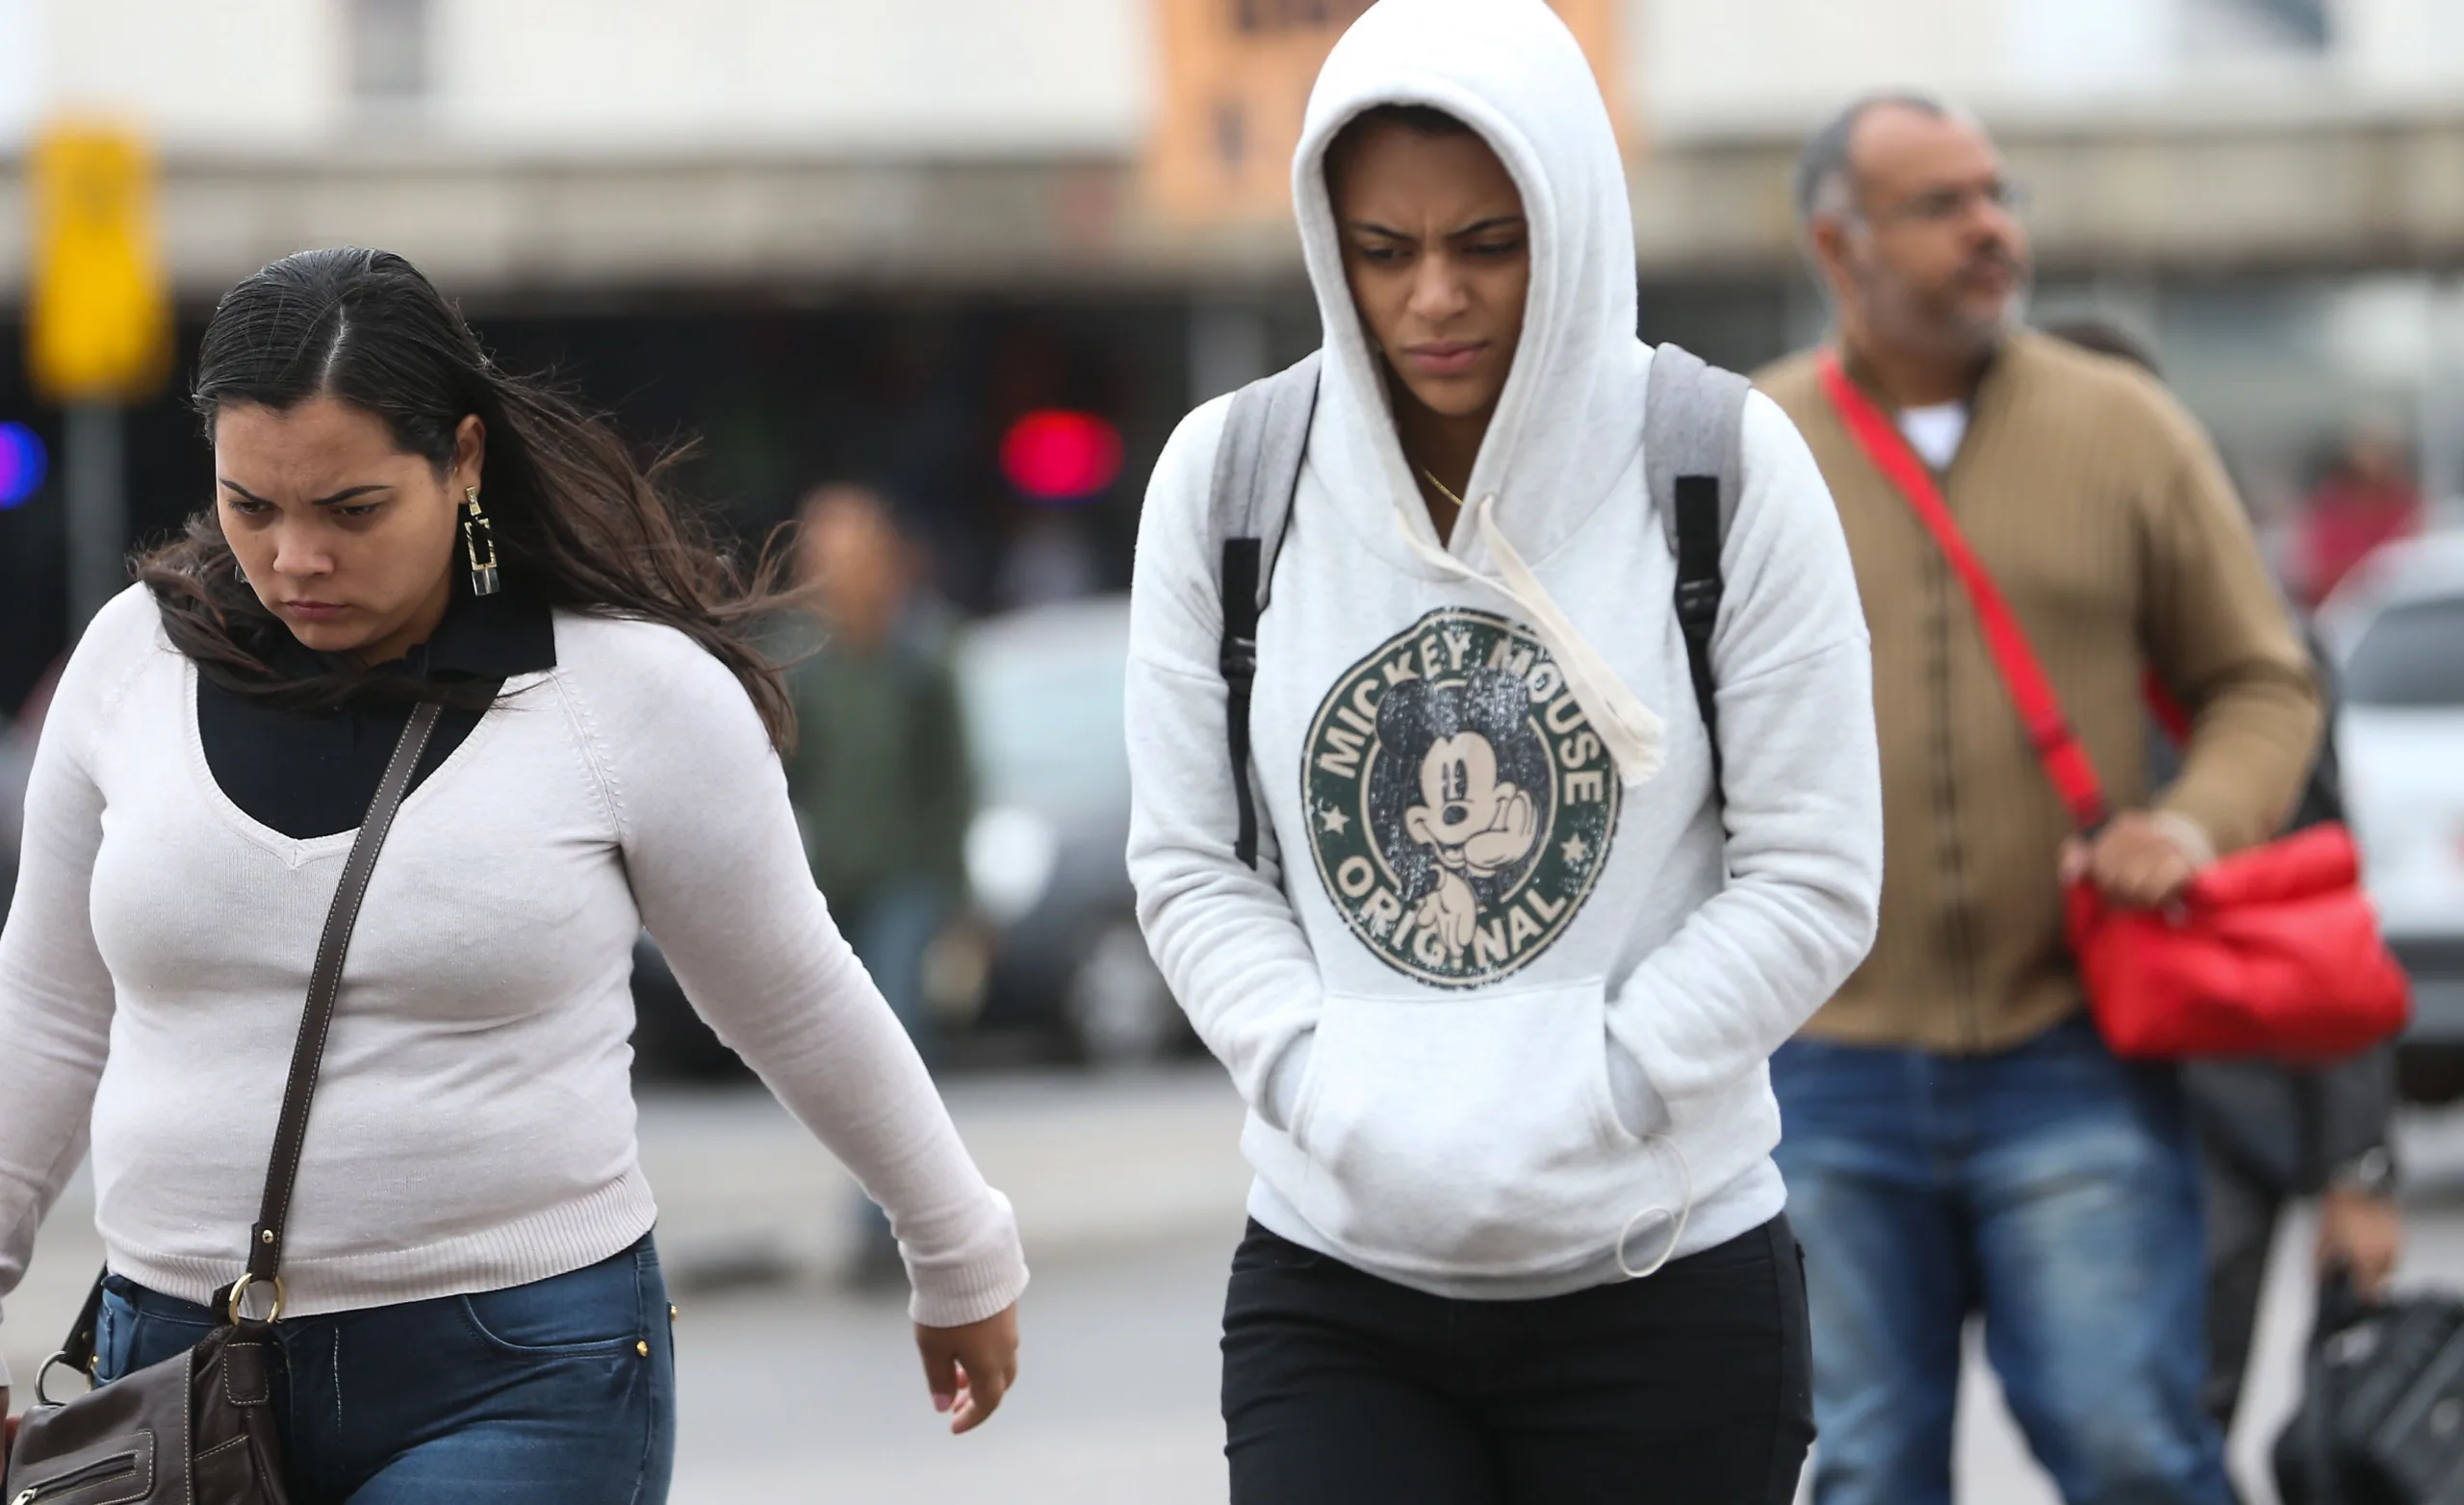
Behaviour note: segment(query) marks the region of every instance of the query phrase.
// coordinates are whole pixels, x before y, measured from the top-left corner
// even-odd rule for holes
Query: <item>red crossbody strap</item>
[[[2093,831],[2107,821],[2110,811],[2093,767],[2040,662],[2003,596],[1961,533],[1930,473],[1889,418],[1847,377],[1835,352],[1825,350],[1819,358],[1818,374],[1827,398],[1868,458],[1900,494],[1926,527],[1963,583],[1974,606],[1983,635],[2046,774],[2082,831]]]
[[[2150,668],[2143,676],[2143,701],[2160,727],[2177,748],[2187,748],[2194,728],[2194,718],[2168,688],[2154,669]]]

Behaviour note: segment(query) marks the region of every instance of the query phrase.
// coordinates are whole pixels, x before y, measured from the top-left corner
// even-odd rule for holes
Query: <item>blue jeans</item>
[[[284,1440],[290,1497],[295,1505],[653,1505],[666,1499],[675,1444],[675,1394],[670,1312],[654,1248],[647,1237],[623,1254],[567,1274],[515,1288],[281,1321],[275,1327],[274,1402]],[[206,1308],[160,1294],[116,1275],[108,1278],[97,1338],[97,1375],[106,1382],[168,1358],[198,1341],[214,1321]]]
[[[929,879],[901,880],[847,906],[838,918],[854,950],[929,1067],[936,1064],[938,1033],[924,992],[925,957],[952,906],[939,885]],[[900,1272],[898,1247],[887,1216],[874,1202],[859,1193],[856,1208],[860,1262],[866,1271],[886,1279]]]
[[[952,905],[937,881],[920,878],[897,880],[847,905],[837,917],[852,947],[929,1066],[935,1063],[937,1033],[924,989],[925,957]]]
[[[1971,1312],[1983,1314],[1988,1353],[2017,1422],[2069,1505],[2231,1505],[2219,1435],[2200,1405],[2205,1361],[2201,1197],[2198,1165],[2172,1072],[2118,1061],[2083,1018],[2003,1053],[1967,1058],[1793,1040],[1771,1062],[1785,1131],[1777,1158],[1789,1186],[1788,1213],[1806,1249],[1815,1358],[1818,1505],[1948,1505],[1963,1324]]]

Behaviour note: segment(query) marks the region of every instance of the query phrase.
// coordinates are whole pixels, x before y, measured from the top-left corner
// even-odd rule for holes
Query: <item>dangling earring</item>
[[[466,488],[465,513],[462,523],[470,570],[472,593],[476,597],[494,596],[500,590],[500,579],[490,520],[480,507],[477,487]]]

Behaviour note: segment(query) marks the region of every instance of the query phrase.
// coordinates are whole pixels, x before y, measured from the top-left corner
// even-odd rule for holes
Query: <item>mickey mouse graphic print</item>
[[[1449,606],[1429,613],[1349,668],[1323,699],[1308,733],[1303,778],[1308,835],[1324,890],[1354,934],[1394,969],[1437,986],[1474,988],[1511,975],[1549,948],[1570,924],[1591,890],[1615,830],[1621,790],[1612,760],[1545,646],[1528,628],[1493,613]]]

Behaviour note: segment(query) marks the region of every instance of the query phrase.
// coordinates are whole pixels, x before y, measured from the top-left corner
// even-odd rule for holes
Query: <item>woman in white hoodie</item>
[[[1224,1400],[1234,1502],[1787,1501],[1811,1433],[1802,1275],[1770,1153],[1781,1130],[1764,1062],[1861,958],[1877,920],[1881,822],[1865,630],[1839,525],[1813,460],[1778,408],[1755,395],[1741,417],[1741,495],[1719,554],[1726,586],[1709,647],[1722,768],[1695,701],[1668,538],[1650,499],[1642,435],[1654,348],[1637,342],[1630,213],[1615,137],[1580,49],[1540,0],[1383,0],[1351,28],[1320,75],[1294,169],[1297,214],[1326,337],[1299,477],[1273,549],[1255,644],[1246,801],[1230,763],[1213,483],[1231,399],[1186,419],[1159,462],[1145,503],[1134,594],[1128,720],[1135,790],[1130,859],[1147,938],[1182,1004],[1250,1105],[1243,1144],[1257,1173],[1226,1308]]]

